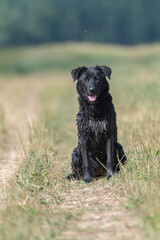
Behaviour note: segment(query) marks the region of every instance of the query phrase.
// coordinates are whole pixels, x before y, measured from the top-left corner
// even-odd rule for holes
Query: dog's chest
[[[108,122],[105,120],[99,120],[89,119],[89,123],[88,121],[89,128],[93,135],[95,135],[96,138],[102,137],[101,136],[106,134],[108,132],[109,128]]]

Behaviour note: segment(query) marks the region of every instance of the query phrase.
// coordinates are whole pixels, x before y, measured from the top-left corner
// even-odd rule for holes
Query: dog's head
[[[110,80],[111,72],[111,68],[110,68],[106,66],[101,66],[97,65],[96,67],[88,67],[88,68],[84,66],[83,67],[79,67],[75,69],[73,69],[71,73],[74,82],[77,78],[77,90],[80,96],[84,99],[85,99],[91,103],[93,103],[97,101],[103,93],[108,92],[109,88],[109,85],[106,79],[107,76]]]

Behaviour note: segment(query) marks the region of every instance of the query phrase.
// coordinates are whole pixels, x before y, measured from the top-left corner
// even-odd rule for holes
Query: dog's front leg
[[[111,178],[114,173],[114,143],[113,138],[111,135],[107,140],[106,148],[107,160],[107,179]]]
[[[91,175],[89,171],[89,164],[88,159],[87,144],[86,137],[81,137],[81,146],[82,162],[82,172],[83,176],[82,177],[83,181],[88,182],[90,182],[92,179]]]

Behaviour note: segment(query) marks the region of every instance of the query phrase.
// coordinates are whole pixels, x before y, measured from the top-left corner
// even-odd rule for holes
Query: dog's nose
[[[95,92],[93,87],[90,87],[89,90],[91,94],[94,94]]]

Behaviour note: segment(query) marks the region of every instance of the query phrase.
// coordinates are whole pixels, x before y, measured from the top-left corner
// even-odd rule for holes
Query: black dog
[[[77,85],[77,91],[79,95],[79,111],[77,115],[78,135],[78,146],[74,150],[72,154],[72,174],[66,177],[68,180],[75,179],[81,179],[86,182],[90,182],[93,178],[101,176],[106,175],[108,180],[116,171],[119,171],[119,163],[120,161],[123,165],[126,160],[122,146],[117,142],[117,136],[116,115],[112,101],[112,97],[109,93],[109,85],[106,79],[106,75],[110,79],[111,72],[110,68],[105,66],[87,67],[83,66],[72,70],[73,81],[78,80]]]

